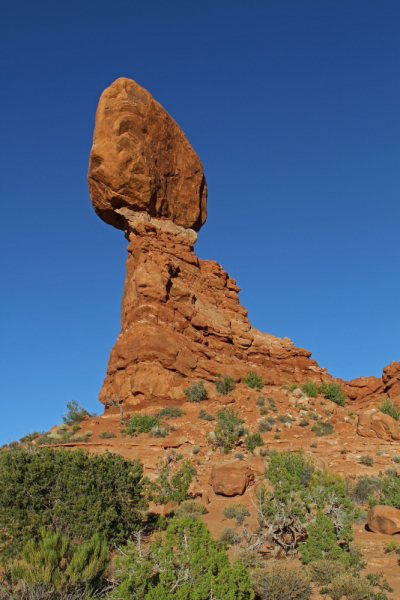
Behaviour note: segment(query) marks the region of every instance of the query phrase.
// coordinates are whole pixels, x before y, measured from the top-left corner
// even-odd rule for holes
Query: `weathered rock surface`
[[[400,427],[398,421],[386,414],[379,412],[375,409],[370,409],[359,414],[357,429],[357,433],[363,437],[384,439],[385,441],[400,440]]]
[[[249,484],[253,482],[256,476],[263,474],[263,469],[259,470],[249,465],[245,465],[239,460],[233,460],[222,463],[218,463],[213,466],[210,473],[209,483],[212,487],[214,492],[219,495],[231,497],[243,494]]]
[[[383,369],[383,373],[382,378],[385,393],[390,395],[391,398],[400,398],[400,361],[398,362],[393,361],[387,366]]]
[[[97,213],[104,221],[125,230],[125,216],[117,211],[124,208],[147,213],[152,217],[165,218],[182,227],[199,230],[206,220],[206,208],[207,188],[201,162],[181,129],[151,94],[132,80],[119,77],[101,96],[96,115],[95,128],[89,166],[88,180],[92,203]]]
[[[389,506],[383,506],[377,505],[368,512],[367,520],[368,528],[375,533],[379,533],[388,535],[392,535],[400,532],[400,510]]]

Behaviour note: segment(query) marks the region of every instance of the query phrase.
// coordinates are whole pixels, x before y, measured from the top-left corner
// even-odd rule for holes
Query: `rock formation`
[[[96,212],[104,221],[124,231],[129,242],[126,279],[122,302],[121,320],[122,328],[111,354],[100,400],[107,406],[116,398],[126,407],[157,403],[157,399],[183,398],[183,389],[195,380],[203,379],[210,395],[215,394],[215,387],[210,384],[218,373],[232,377],[237,381],[251,370],[256,370],[266,383],[276,385],[313,379],[318,382],[332,378],[311,358],[311,353],[303,348],[296,348],[290,339],[277,337],[257,330],[249,322],[246,309],[240,305],[236,281],[215,261],[198,259],[194,252],[197,233],[206,220],[207,187],[201,162],[178,125],[149,93],[132,80],[120,78],[102,93],[97,109],[93,145],[91,152],[88,177],[91,199]],[[392,388],[400,394],[400,363],[393,363],[383,371],[384,378],[369,377],[341,383],[351,400],[367,400]]]

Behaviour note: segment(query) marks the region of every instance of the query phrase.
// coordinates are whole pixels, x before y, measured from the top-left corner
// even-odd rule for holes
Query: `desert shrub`
[[[179,518],[189,517],[195,520],[200,516],[206,514],[208,512],[205,506],[201,502],[194,500],[190,499],[182,502],[178,507],[174,509],[174,515]]]
[[[234,457],[236,459],[243,460],[245,457],[245,455],[241,452],[235,452]]]
[[[86,436],[86,434],[76,434],[69,438],[69,441],[78,443],[83,442],[87,442],[90,436]],[[62,443],[66,440],[62,439],[57,443]],[[113,437],[112,434],[111,437]]]
[[[350,493],[351,498],[356,502],[362,504],[366,502],[368,498],[381,489],[381,483],[378,477],[370,477],[366,475],[358,478],[356,484]]]
[[[269,456],[269,448],[260,448],[259,453],[260,456],[265,457]]]
[[[389,398],[383,398],[379,404],[378,403],[378,407],[379,411],[390,416],[396,420],[399,420],[400,416],[400,410],[397,403]]]
[[[317,444],[316,442],[312,442],[310,445],[311,448],[317,448]]]
[[[264,445],[264,444],[263,440],[259,432],[256,432],[252,434],[247,434],[245,438],[245,444],[247,449],[253,454],[256,447],[260,447]]]
[[[74,434],[81,429],[81,425],[78,423],[74,423],[73,425],[72,423],[71,430],[73,434]]]
[[[316,384],[313,380],[307,380],[302,386],[302,390],[307,396],[316,398],[318,394],[318,388]]]
[[[185,410],[184,412],[180,407],[174,406],[172,407],[168,407],[162,408],[158,414],[158,416],[161,420],[162,418],[166,419],[171,419],[176,418],[185,414]]]
[[[222,447],[224,452],[227,454],[239,439],[246,431],[243,425],[243,421],[240,417],[238,413],[229,408],[224,408],[226,409],[217,412],[217,419],[218,419],[216,428],[214,432],[215,439],[218,446]]]
[[[243,524],[245,520],[250,514],[248,507],[246,505],[238,503],[231,503],[223,509],[223,514],[226,518],[231,519],[235,519],[236,523],[239,525]]]
[[[387,553],[397,552],[398,551],[400,547],[400,543],[398,541],[394,540],[391,540],[385,544],[384,552]]]
[[[57,433],[61,433],[68,430],[68,425],[67,425],[64,423],[60,425],[57,428]]]
[[[272,426],[268,421],[267,419],[264,419],[259,422],[258,427],[259,431],[262,433],[270,431],[272,431]]]
[[[397,473],[397,471],[393,469],[388,469],[383,476],[380,472],[379,480],[380,482],[380,490],[373,495],[368,496],[368,503],[370,508],[376,505],[385,505],[394,507],[400,509],[400,478]]]
[[[91,430],[87,430],[85,433],[85,436],[89,437],[93,436],[93,432]]]
[[[122,543],[130,536],[141,520],[138,510],[144,506],[141,496],[142,490],[142,465],[137,461],[128,460],[117,454],[90,455],[82,449],[77,449],[73,452],[63,449],[42,448],[35,452],[22,450],[0,453],[0,542],[5,543],[4,552],[11,553],[18,550],[31,539],[38,540],[40,527],[58,528],[63,535],[88,539],[98,532],[109,542]]]
[[[290,417],[287,415],[280,415],[278,418],[281,423],[291,423],[292,421],[291,417]]]
[[[85,598],[93,593],[99,594],[108,584],[104,577],[108,562],[107,558],[108,552],[107,546],[96,533],[90,540],[74,546],[69,538],[61,535],[59,531],[55,532],[48,531],[43,527],[40,531],[41,538],[37,541],[33,539],[27,543],[22,550],[20,559],[7,565],[0,580],[1,598],[46,598],[50,599],[67,598]]]
[[[85,416],[95,416],[95,414],[91,415],[88,411],[78,404],[75,400],[71,400],[71,401],[67,403],[67,411],[63,417],[63,422],[68,425],[72,425],[72,424],[81,422]]]
[[[195,454],[194,455],[198,454],[201,450],[200,446],[198,445],[193,445],[191,449],[191,454]]]
[[[246,568],[238,561],[231,566],[225,548],[213,540],[206,526],[199,520],[195,521],[190,518],[173,518],[163,537],[159,536],[143,551],[142,547],[131,543],[123,549],[116,563],[115,577],[120,583],[117,589],[111,593],[110,598],[125,600],[144,598],[148,600],[187,600],[192,599],[205,600],[211,598],[230,600],[253,600],[254,596]]]
[[[346,396],[343,392],[340,384],[337,384],[333,382],[322,382],[319,386],[319,391],[324,397],[341,406],[345,406],[346,402]]]
[[[197,382],[193,382],[191,386],[183,389],[183,393],[184,392],[189,402],[199,402],[203,400],[207,397],[207,392],[204,386],[204,382],[201,380]]]
[[[372,456],[364,455],[365,456],[361,456],[360,460],[361,464],[368,466],[373,466],[374,462],[374,460]]]
[[[198,414],[198,418],[209,421],[213,421],[214,420],[214,416],[206,411],[205,409],[200,409]]]
[[[275,433],[274,435],[274,439],[278,440],[280,439],[280,435],[279,433]]]
[[[28,443],[33,441],[40,437],[40,436],[44,434],[44,432],[38,432],[34,431],[34,432],[27,434],[19,439],[20,443]]]
[[[327,409],[324,409],[324,413],[328,418],[332,416],[331,412]]]
[[[159,425],[159,420],[157,416],[150,415],[146,414],[135,413],[126,425],[127,433],[131,436],[136,436],[141,433],[149,433],[153,427]]]
[[[327,592],[332,600],[340,600],[344,597],[348,600],[388,600],[386,594],[375,593],[374,588],[368,578],[362,578],[358,576],[355,576],[353,572],[348,571],[338,575],[331,583],[328,587],[321,589],[321,593],[326,594]]]
[[[270,416],[269,418],[268,416],[265,420],[272,425],[275,425],[276,423],[276,419],[274,417]]]
[[[261,600],[308,600],[311,595],[311,588],[310,579],[306,569],[293,567],[283,564],[275,563],[272,567],[255,569],[251,574],[251,581],[254,589]]]
[[[166,504],[170,501],[182,502],[187,499],[187,493],[195,471],[193,466],[189,461],[184,460],[179,467],[178,463],[182,456],[171,453],[165,460],[161,459],[156,464],[157,476],[155,480],[151,481],[147,478],[143,478],[143,485],[148,499],[158,504]]]
[[[158,423],[158,424],[152,427],[150,432],[150,436],[158,438],[163,437],[165,437],[169,432],[171,428],[168,424],[164,424]]]
[[[249,387],[253,389],[257,389],[260,392],[263,386],[263,382],[262,377],[260,377],[253,371],[249,371],[244,381]]]
[[[317,437],[330,435],[333,431],[334,429],[334,425],[330,423],[319,422],[314,424],[311,428],[311,429],[315,434]]]
[[[320,585],[326,585],[331,583],[339,574],[344,573],[345,569],[344,565],[338,561],[326,559],[321,559],[316,561],[312,561],[308,566],[309,571],[312,581]]]
[[[318,421],[320,418],[318,413],[314,412],[309,412],[308,414],[308,418],[312,420]]]
[[[400,463],[400,455],[398,454],[394,454],[396,455],[393,455],[391,459],[392,461],[392,462],[396,463]]]
[[[302,452],[282,452],[272,451],[267,473],[268,478],[272,484],[280,488],[291,489],[295,489],[301,486],[307,486],[314,472],[314,464],[306,458]]]
[[[229,377],[225,376],[224,375],[222,379],[220,374],[217,374],[216,379],[214,382],[217,390],[221,395],[228,395],[235,387],[234,379]]]
[[[266,406],[261,406],[259,409],[259,411],[260,415],[264,415],[268,414],[269,410]]]
[[[320,510],[318,510],[315,523],[311,523],[307,529],[308,534],[307,539],[300,548],[301,561],[306,564],[316,560],[327,559],[335,561],[341,559],[343,554],[341,548],[338,543],[334,528],[333,522]]]
[[[263,562],[261,558],[259,553],[255,551],[247,549],[238,552],[236,557],[246,568],[251,569],[259,568],[263,566]]]
[[[218,537],[218,540],[224,544],[229,544],[227,545],[233,546],[239,543],[241,538],[234,528],[228,527],[224,527],[221,531]]]
[[[309,424],[310,424],[308,419],[304,418],[299,422],[299,424],[300,426],[305,427],[305,426],[309,426]]]
[[[256,405],[260,407],[266,406],[265,405],[265,400],[263,396],[259,396],[256,401]]]
[[[99,437],[103,439],[115,438],[117,436],[112,432],[104,431],[99,434]]]
[[[291,383],[293,384],[289,384],[289,391],[290,391],[294,392],[293,391],[299,388],[300,390],[300,386],[296,383]]]

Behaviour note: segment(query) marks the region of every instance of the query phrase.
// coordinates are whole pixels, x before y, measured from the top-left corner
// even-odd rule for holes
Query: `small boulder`
[[[367,520],[368,528],[375,533],[380,533],[388,535],[392,535],[400,532],[400,510],[389,506],[383,506],[377,505],[368,512]]]
[[[370,409],[359,414],[357,429],[358,434],[364,437],[384,439],[385,441],[400,440],[400,428],[399,424],[395,419],[388,415],[380,412],[377,412],[376,409]]]
[[[235,460],[222,463],[218,463],[213,466],[211,470],[209,482],[213,489],[214,493],[225,496],[233,496],[242,495],[245,491],[248,485],[249,479],[243,466],[239,460]]]

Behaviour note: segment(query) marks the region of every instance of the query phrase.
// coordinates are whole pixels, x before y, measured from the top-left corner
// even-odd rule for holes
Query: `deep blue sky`
[[[149,90],[181,126],[203,162],[209,188],[208,217],[196,247],[199,257],[217,260],[242,287],[241,298],[254,326],[312,350],[314,358],[334,376],[348,379],[362,375],[380,375],[385,365],[400,358],[399,280],[400,4],[397,0],[295,0],[251,1],[218,0],[195,2],[72,0],[62,2],[3,0],[0,10],[1,220],[1,398],[0,443],[58,423],[68,401],[73,398],[92,411],[102,412],[97,399],[109,354],[119,332],[119,311],[124,279],[126,243],[122,233],[101,222],[90,205],[86,176],[96,107],[101,91],[119,76],[132,78]]]

